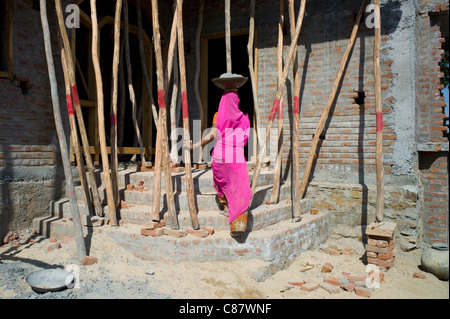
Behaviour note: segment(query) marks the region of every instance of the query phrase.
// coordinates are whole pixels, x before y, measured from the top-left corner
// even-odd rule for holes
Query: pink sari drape
[[[226,197],[228,203],[229,217],[228,222],[230,223],[236,218],[247,210],[252,196],[249,180],[248,170],[244,154],[244,147],[247,142],[250,128],[250,124],[248,115],[242,113],[239,109],[239,98],[236,92],[224,92],[220,102],[217,118],[217,128],[218,130],[216,138],[217,142],[213,150],[212,167],[214,183],[214,187],[220,197]]]

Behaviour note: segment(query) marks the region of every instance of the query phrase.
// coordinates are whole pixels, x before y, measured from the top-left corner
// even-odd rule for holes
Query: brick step
[[[204,238],[199,238],[191,234],[178,238],[166,235],[158,237],[142,236],[140,232],[142,225],[128,223],[118,227],[105,226],[97,227],[83,227],[84,236],[95,236],[96,232],[104,232],[119,245],[138,258],[145,260],[172,263],[188,260],[195,261],[261,259],[270,263],[263,269],[256,270],[259,280],[263,281],[269,276],[290,265],[302,252],[318,248],[328,238],[329,217],[327,212],[320,212],[316,214],[304,214],[298,223],[291,220],[282,220],[275,224],[259,229],[254,226],[244,237],[236,238],[231,237],[228,229],[215,229],[214,233]],[[67,221],[63,222],[60,218],[48,216],[34,219],[33,226],[47,237],[54,237],[58,239],[64,236],[74,236],[73,222]]]
[[[254,230],[258,230],[283,220],[292,219],[292,204],[290,200],[282,200],[278,204],[270,205],[262,205],[250,210],[249,227]],[[151,206],[147,205],[134,205],[120,210],[120,220],[125,223],[129,223],[143,225],[152,221],[151,214]],[[198,218],[200,226],[209,225],[219,229],[229,229],[228,218],[220,214],[218,210],[202,210],[198,212]],[[180,228],[187,228],[191,227],[191,223],[189,211],[183,210],[178,212],[177,216]],[[305,214],[310,212],[310,201],[304,198],[301,202],[301,213]],[[161,211],[161,218],[167,219],[167,211]]]
[[[145,188],[153,189],[153,177],[154,173],[153,171],[145,172],[136,172],[136,168],[126,168],[118,171],[118,180],[119,188],[126,188],[126,185],[131,184],[137,185],[142,181]],[[194,169],[192,172],[194,191],[202,193],[214,191],[213,184],[213,176],[210,168],[204,170]],[[179,192],[186,191],[185,172],[181,172],[179,173],[172,173],[172,181],[174,192]],[[257,186],[272,185],[274,172],[265,168],[259,173]],[[105,184],[102,171],[97,171],[96,174],[97,184],[99,189],[103,189]],[[162,173],[161,184],[163,190],[165,187],[165,181],[164,176]],[[249,169],[249,181],[251,181],[253,175],[253,171]]]
[[[153,201],[153,189],[147,190],[124,190],[123,195],[124,201],[128,204],[137,204],[141,205],[146,204],[151,204]],[[214,190],[207,192],[200,193],[194,192],[195,200],[198,210],[206,210],[218,207],[217,200],[217,194]],[[264,204],[271,199],[273,186],[269,185],[256,187],[254,198],[251,206],[254,207]],[[174,194],[176,210],[188,210],[188,200],[186,192],[182,191]],[[279,200],[287,199],[291,199],[291,188],[289,183],[284,185],[281,185],[279,195]],[[161,200],[161,207],[166,205],[165,189],[162,189]]]

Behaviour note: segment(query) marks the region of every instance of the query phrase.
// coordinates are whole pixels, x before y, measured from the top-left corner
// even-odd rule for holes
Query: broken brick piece
[[[363,287],[360,287],[356,286],[354,291],[356,295],[368,298],[370,298],[371,292],[371,290],[367,288]]]
[[[204,228],[204,230],[208,231],[209,235],[212,235],[214,232],[214,227],[212,226],[205,225]]]
[[[307,282],[309,283],[304,283],[306,284],[301,285],[300,289],[308,292],[315,290],[319,288],[319,284],[312,282]]]
[[[141,235],[154,237],[158,237],[163,235],[164,233],[164,229],[160,228],[152,229],[143,228],[142,230],[141,228]]]
[[[130,191],[130,190],[134,190],[135,186],[134,184],[128,184],[126,187],[126,189]]]
[[[331,294],[336,294],[340,292],[340,287],[327,282],[323,282],[319,284],[319,286]]]
[[[333,269],[334,268],[333,265],[327,262],[328,263],[324,263],[326,264],[322,266],[321,272],[324,273],[330,273]]]
[[[48,253],[49,252],[53,250],[58,249],[62,247],[60,243],[55,243],[51,245],[50,244],[47,248]]]
[[[342,289],[348,292],[353,292],[356,286],[354,283],[348,283],[346,284],[341,286]]]
[[[304,281],[300,281],[298,282],[288,282],[289,285],[296,286],[301,286],[306,283]]]
[[[85,256],[82,261],[81,264],[84,266],[91,265],[97,262],[99,260],[95,257],[87,256]]]

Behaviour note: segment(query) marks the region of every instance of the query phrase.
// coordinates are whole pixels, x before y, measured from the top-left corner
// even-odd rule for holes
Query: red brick
[[[327,283],[331,284],[335,286],[340,286],[341,284],[337,278],[333,277],[329,276],[331,277],[327,277],[323,280]]]
[[[85,256],[84,259],[83,259],[81,264],[84,266],[89,265],[93,265],[91,264],[97,263],[98,259],[95,257],[89,256]]]
[[[365,281],[366,279],[366,277],[364,276],[348,276],[348,280],[351,282],[360,281]]]

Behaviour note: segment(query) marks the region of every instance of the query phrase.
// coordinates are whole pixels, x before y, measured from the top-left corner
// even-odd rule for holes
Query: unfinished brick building
[[[448,241],[448,157],[448,126],[444,109],[441,60],[444,52],[448,50],[448,1],[438,0],[381,1],[381,63],[383,122],[383,158],[385,194],[384,219],[398,224],[397,242],[407,249]],[[65,186],[53,116],[38,1],[23,0],[1,2],[0,119],[0,240],[10,231],[32,226],[33,219],[45,217],[64,206]],[[328,236],[364,238],[365,227],[374,220],[376,199],[375,146],[376,127],[373,54],[374,31],[369,10],[364,15],[335,100],[321,137],[305,197],[308,207],[325,214],[316,234],[322,239]],[[298,56],[300,83],[300,107],[299,142],[300,180],[303,174],[316,127],[329,96],[361,2],[351,0],[331,1],[308,0],[298,43]],[[197,49],[196,33],[199,19],[199,1],[185,0],[183,8],[184,36],[190,124],[193,136],[201,129],[208,128],[217,109],[220,93],[210,80],[225,72],[224,1],[205,1],[202,27]],[[256,74],[257,102],[263,128],[267,125],[277,88],[277,47],[280,12],[279,1],[256,0],[255,13],[254,69]],[[94,161],[100,162],[94,79],[90,57],[90,1],[75,1],[80,10],[80,28],[68,29],[74,55],[78,57],[77,81]],[[231,0],[231,38],[233,73],[249,76],[247,45],[249,29],[249,0]],[[156,131],[140,65],[136,32],[130,27],[130,40],[135,85],[142,114],[141,128],[146,153],[153,161]],[[292,189],[292,156],[291,138],[293,123],[293,74],[289,71],[284,92],[282,174],[283,186],[282,199],[289,202]],[[114,6],[108,1],[97,1],[101,31],[101,60],[104,78],[105,114],[109,114],[112,54]],[[152,44],[151,1],[142,1],[146,61],[156,97],[156,74]],[[49,1],[48,7],[61,102],[65,101],[64,86],[59,49],[60,43],[53,1]],[[166,60],[174,7],[171,1],[158,1],[162,34],[163,55]],[[126,113],[120,161],[128,163],[132,156],[139,153],[131,123],[130,113]],[[239,91],[242,110],[254,120],[252,88],[250,79]],[[137,184],[146,177],[122,174],[122,194],[125,201],[132,204],[132,194],[125,191],[127,184]],[[275,162],[278,142],[276,134],[272,133],[266,150],[271,165],[264,176],[269,176]],[[289,26],[288,1],[284,1],[284,56],[286,60],[291,40]],[[119,219],[145,223],[133,212],[122,209]],[[136,2],[130,0],[130,25],[136,26]],[[249,141],[249,168],[256,148],[256,138]],[[201,104],[197,99],[194,88],[198,69]],[[267,198],[261,195],[260,206],[269,211],[273,205],[266,205]],[[200,189],[197,200],[200,211],[203,195]],[[147,199],[138,198],[134,203],[143,205]],[[153,180],[149,179],[143,183],[151,189]],[[299,9],[299,1],[295,1],[296,16]],[[100,183],[101,165],[97,165]],[[73,2],[63,1],[63,8]],[[201,120],[201,127],[197,126],[195,120]],[[202,59],[196,61],[197,51]],[[109,115],[105,125],[109,129]],[[131,107],[127,97],[126,108]]]

